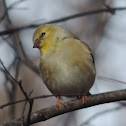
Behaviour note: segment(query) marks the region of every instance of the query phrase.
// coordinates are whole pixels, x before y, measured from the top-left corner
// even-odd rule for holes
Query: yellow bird
[[[57,25],[51,24],[48,24],[40,26],[35,30],[33,37],[33,48],[39,48],[41,56],[40,61],[40,69],[42,76],[42,78],[45,84],[50,91],[50,92],[56,96],[65,96],[69,97],[76,96],[82,96],[82,99],[83,103],[86,98],[86,96],[92,86],[94,82],[96,73],[95,68],[93,56],[91,50],[88,45],[84,42],[80,40],[70,32],[63,28]],[[61,104],[65,104],[57,97],[57,105],[61,111]]]

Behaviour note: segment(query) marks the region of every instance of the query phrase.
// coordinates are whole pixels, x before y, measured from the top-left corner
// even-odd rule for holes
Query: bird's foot
[[[56,105],[58,106],[59,110],[61,110],[61,104],[65,106],[63,102],[58,98],[60,97],[57,97],[57,101]]]
[[[83,104],[86,103],[88,99],[87,96],[83,95],[85,96],[80,96],[76,98],[80,99],[81,98]]]
[[[88,99],[87,96],[82,96],[82,102],[83,104],[87,102]]]

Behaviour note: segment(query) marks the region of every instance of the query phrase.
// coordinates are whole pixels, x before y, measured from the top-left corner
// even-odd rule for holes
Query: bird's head
[[[69,37],[74,37],[74,35],[70,32],[59,26],[51,24],[45,24],[47,25],[42,25],[37,28],[34,33],[33,38],[33,48],[38,48],[40,49],[41,55],[47,54],[47,53],[56,48],[56,45],[62,40]]]

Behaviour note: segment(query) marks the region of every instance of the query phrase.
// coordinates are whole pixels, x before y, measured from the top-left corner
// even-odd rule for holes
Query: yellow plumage
[[[87,44],[81,41],[70,32],[59,26],[55,25],[45,25],[38,27],[34,33],[33,38],[34,48],[39,48],[40,50],[41,55],[40,64],[40,72],[41,70],[43,80],[49,90],[55,95],[86,95],[92,86],[94,82],[95,78],[95,68],[93,59],[91,51]]]

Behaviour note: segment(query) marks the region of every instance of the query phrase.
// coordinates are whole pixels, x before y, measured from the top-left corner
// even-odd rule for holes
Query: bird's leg
[[[87,96],[82,96],[82,102],[83,104],[87,102],[88,99]]]
[[[56,104],[59,108],[60,111],[61,109],[61,104],[64,105],[64,104],[59,98],[59,96],[57,96],[57,103]]]
[[[87,102],[88,99],[86,95],[82,95],[76,98],[80,99],[81,97],[82,101],[83,104]]]

